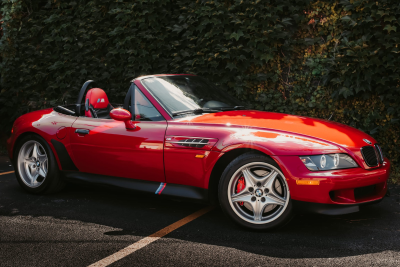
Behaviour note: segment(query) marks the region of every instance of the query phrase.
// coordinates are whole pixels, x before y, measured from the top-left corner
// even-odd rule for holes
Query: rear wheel
[[[285,177],[276,162],[264,155],[253,153],[246,153],[233,160],[226,168],[221,178],[219,186],[219,197],[221,205],[225,213],[235,222],[242,226],[253,229],[260,230],[272,229],[283,225],[290,220],[292,211],[292,206],[290,198],[290,192]]]
[[[64,188],[65,183],[61,178],[55,158],[48,144],[42,137],[33,134],[23,138],[18,144],[16,148],[14,157],[16,160],[15,164],[16,168],[16,176],[19,183],[25,190],[31,193],[42,194],[57,192]]]

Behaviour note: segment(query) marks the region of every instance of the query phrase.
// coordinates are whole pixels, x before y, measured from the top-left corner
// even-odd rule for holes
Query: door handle
[[[76,129],[75,132],[76,133],[83,135],[89,134],[90,130],[86,129]]]

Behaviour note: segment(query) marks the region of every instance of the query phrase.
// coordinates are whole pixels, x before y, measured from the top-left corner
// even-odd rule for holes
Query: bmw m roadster
[[[381,148],[373,138],[360,130],[327,120],[276,113],[249,110],[238,100],[201,77],[193,75],[153,75],[136,78],[132,81],[123,104],[111,104],[104,89],[92,88],[93,81],[86,82],[81,89],[76,103],[32,112],[19,117],[14,123],[11,136],[7,141],[8,153],[15,167],[18,182],[28,192],[38,194],[52,193],[61,190],[67,181],[81,181],[114,186],[161,195],[219,203],[226,215],[239,225],[258,230],[275,228],[287,222],[296,208],[330,215],[351,213],[359,210],[359,206],[378,202],[385,196],[390,167],[388,159],[384,157]]]

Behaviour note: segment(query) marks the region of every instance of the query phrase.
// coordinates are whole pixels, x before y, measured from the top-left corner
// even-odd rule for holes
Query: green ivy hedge
[[[256,109],[289,113],[324,118],[332,116],[332,120],[348,124],[372,135],[382,144],[393,164],[394,180],[399,179],[400,159],[399,146],[400,128],[399,45],[400,35],[397,31],[400,19],[400,6],[397,0],[377,1],[364,0],[338,1],[272,0],[243,1],[237,0],[214,1],[190,0],[86,0],[3,0],[1,11],[5,28],[0,43],[1,71],[0,128],[8,132],[14,120],[22,114],[37,109],[75,101],[79,89],[85,80],[93,79],[107,91],[112,101],[122,101],[131,79],[141,75],[160,73],[194,73],[205,77],[224,87]]]

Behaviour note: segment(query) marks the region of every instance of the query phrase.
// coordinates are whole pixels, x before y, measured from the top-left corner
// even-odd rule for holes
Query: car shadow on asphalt
[[[328,216],[313,214],[297,214],[288,225],[278,230],[266,232],[255,232],[237,226],[224,216],[219,207],[171,233],[165,237],[179,240],[234,248],[243,251],[266,256],[284,258],[324,258],[343,257],[388,251],[400,251],[400,187],[392,187],[392,197],[384,199],[380,204],[364,207],[360,212],[341,216]],[[0,178],[0,217],[26,216],[39,218],[44,216],[67,221],[69,220],[108,226],[116,230],[102,232],[104,236],[112,237],[127,236],[145,237],[204,207],[204,204],[117,189],[88,185],[69,184],[65,190],[57,194],[41,196],[28,194],[21,189],[17,183],[14,175],[8,175]]]

